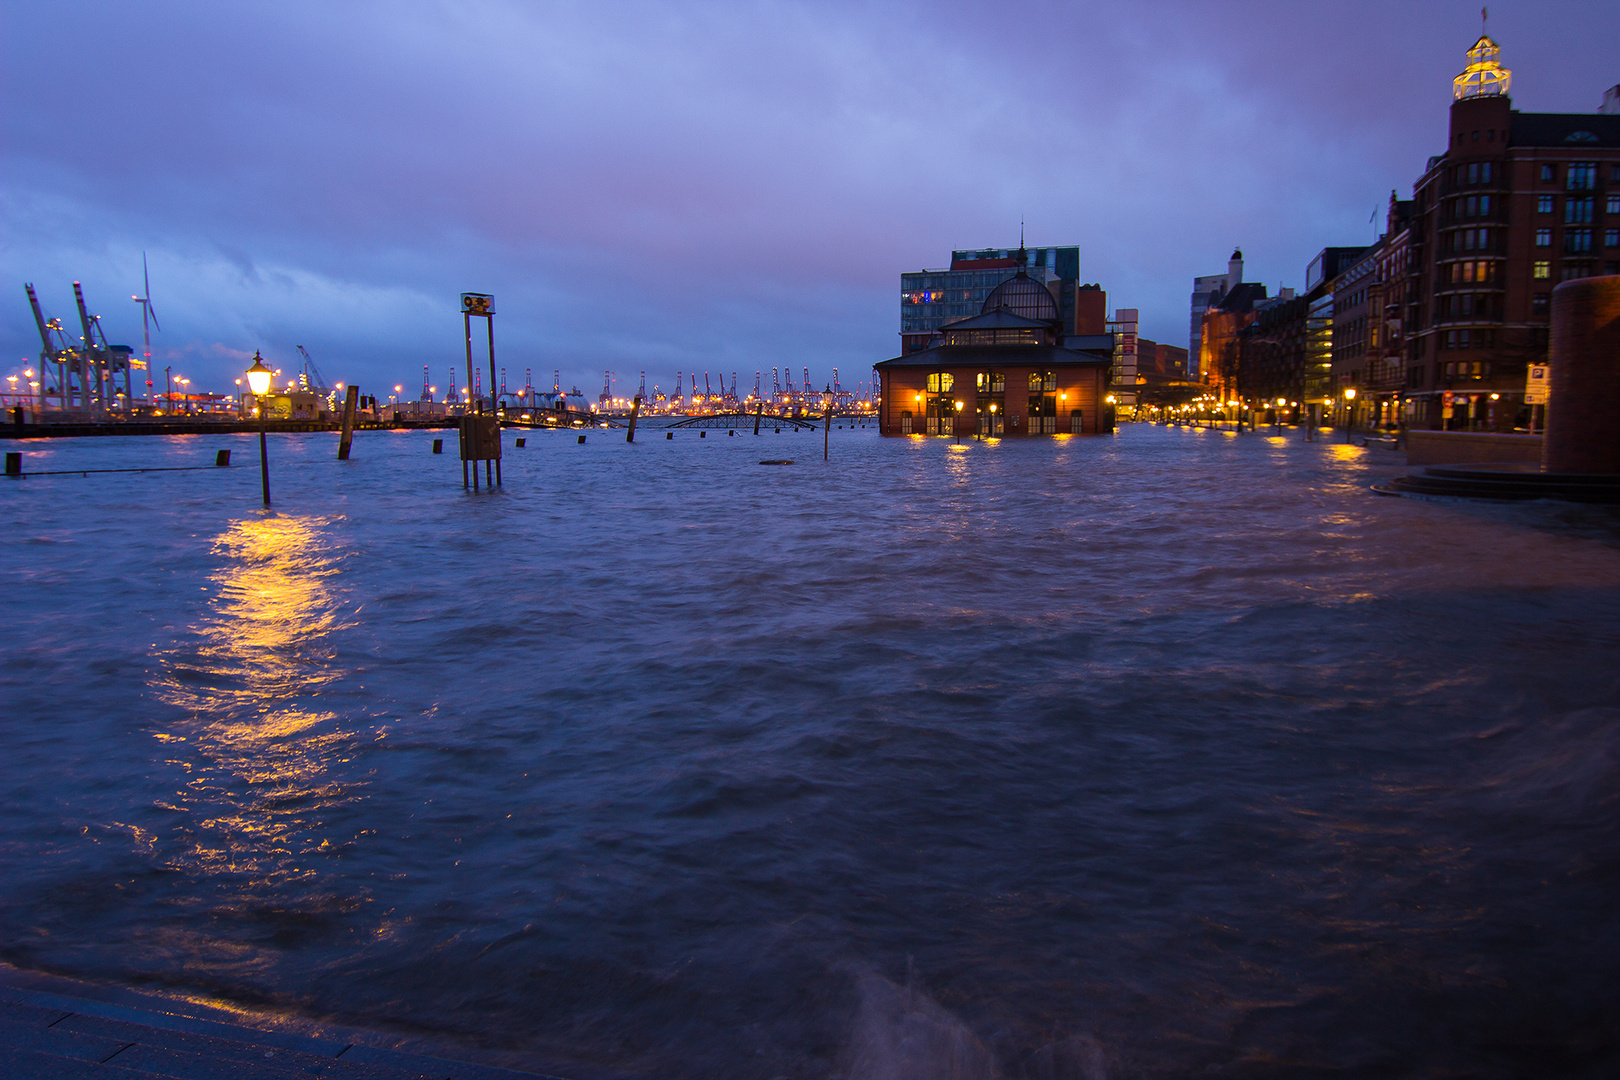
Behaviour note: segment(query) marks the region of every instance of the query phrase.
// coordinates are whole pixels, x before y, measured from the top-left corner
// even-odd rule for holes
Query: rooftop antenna
[[[146,367],[146,387],[148,392],[147,405],[154,405],[152,371],[150,349],[150,329],[147,322],[161,331],[150,297],[149,275],[146,254],[143,250],[143,289],[144,295],[131,297],[143,307],[143,356]]]

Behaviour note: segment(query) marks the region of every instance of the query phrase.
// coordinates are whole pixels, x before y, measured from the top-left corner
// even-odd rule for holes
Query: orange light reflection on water
[[[178,809],[193,813],[191,844],[177,858],[191,873],[243,875],[272,882],[314,874],[307,857],[331,846],[322,829],[323,810],[354,797],[352,785],[332,781],[328,774],[330,763],[347,757],[357,737],[339,726],[339,715],[314,704],[320,693],[343,674],[334,663],[328,637],[344,627],[333,582],[338,567],[319,518],[268,516],[234,522],[215,542],[213,551],[224,563],[212,578],[218,588],[207,617],[196,629],[199,646],[171,654],[159,695],[191,714],[187,731],[162,733],[158,738],[182,737],[191,744],[190,772]]]

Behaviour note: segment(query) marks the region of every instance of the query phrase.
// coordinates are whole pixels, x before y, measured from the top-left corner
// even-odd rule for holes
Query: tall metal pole
[[[493,336],[493,311],[485,315],[487,326],[489,360],[491,375],[492,412],[495,411],[494,407],[496,399],[496,369]]]
[[[471,403],[471,392],[474,386],[470,322],[470,313],[464,311],[464,325],[466,349],[467,375],[466,386],[470,405]]]
[[[268,508],[270,504],[270,488],[267,461],[267,450],[265,400],[261,396],[258,400],[261,470],[263,505]]]

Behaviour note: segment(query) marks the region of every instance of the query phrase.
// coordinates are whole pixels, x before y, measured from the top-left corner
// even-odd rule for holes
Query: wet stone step
[[[155,1080],[153,1074],[18,1048],[0,1040],[0,1076],[10,1080]]]
[[[208,1020],[67,997],[48,992],[0,986],[0,1077],[4,1080],[53,1080],[77,1077],[190,1080],[551,1080],[532,1074],[278,1031],[264,1031]]]
[[[120,1040],[131,1048],[121,1055],[118,1064],[128,1067],[151,1068],[137,1063],[142,1060],[157,1060],[150,1055],[161,1053],[178,1053],[220,1061],[270,1066],[289,1073],[310,1076],[317,1075],[341,1048],[335,1045],[329,1053],[322,1055],[271,1045],[256,1044],[197,1033],[162,1029],[120,1020],[84,1015],[69,1015],[51,1029],[89,1036]]]

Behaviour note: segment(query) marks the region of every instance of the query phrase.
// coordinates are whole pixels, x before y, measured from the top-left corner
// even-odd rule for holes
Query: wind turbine
[[[146,385],[148,392],[148,406],[153,405],[153,385],[150,348],[150,329],[147,321],[161,331],[150,298],[150,289],[146,255],[143,251],[143,289],[146,296],[132,296],[132,299],[143,307],[143,348],[147,374]]]

